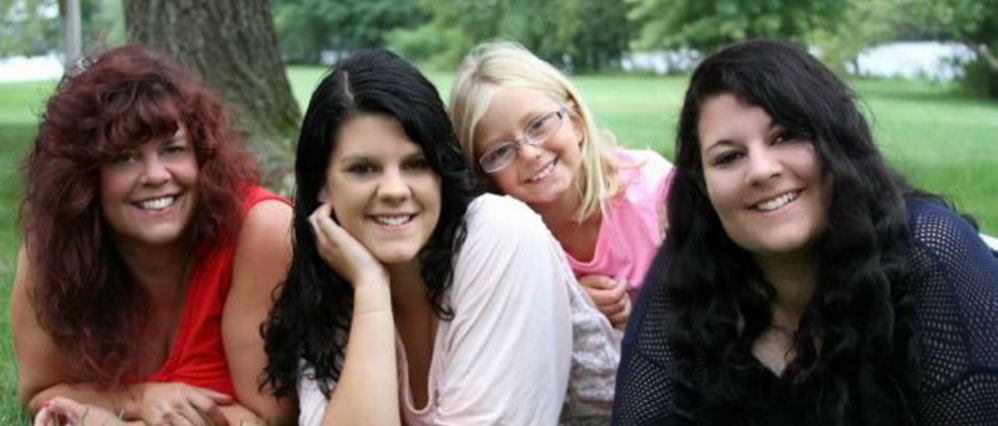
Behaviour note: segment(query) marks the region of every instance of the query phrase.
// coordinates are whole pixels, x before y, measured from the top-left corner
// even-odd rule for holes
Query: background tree
[[[428,23],[413,29],[396,31],[389,36],[389,46],[411,59],[425,61],[442,69],[452,69],[473,46],[487,40],[503,38],[517,41],[547,60],[575,72],[590,72],[619,66],[619,59],[627,49],[633,26],[627,18],[629,5],[623,0],[552,0],[541,2],[530,0],[423,0],[418,4],[428,17]]]
[[[893,0],[896,13],[892,22],[899,39],[911,39],[952,41],[964,44],[977,53],[978,60],[968,65],[967,70],[971,89],[988,96],[998,98],[998,2],[990,0]]]
[[[811,31],[831,25],[844,17],[845,8],[840,0],[781,1],[771,0],[627,0],[635,5],[629,17],[639,25],[638,35],[633,46],[638,49],[662,49],[689,48],[709,52],[730,43],[752,37],[769,37],[798,42],[802,42]]]
[[[60,24],[58,12],[58,6],[55,0],[0,0],[0,56],[24,55],[28,56],[45,54],[59,49],[61,45],[60,36]]]
[[[299,62],[319,63],[323,51],[341,52],[355,49],[381,47],[385,46],[387,36],[391,31],[414,27],[427,21],[416,0],[341,0],[333,2],[326,0],[274,0],[274,10],[275,20],[282,51],[289,60]]]
[[[59,12],[59,0],[0,0],[0,57],[20,55],[29,56],[42,55],[62,50],[61,26]],[[120,0],[80,0],[83,33],[82,38],[84,53],[97,46],[116,46],[124,43],[124,25]]]
[[[127,39],[131,42],[140,42],[169,53],[181,63],[201,75],[208,84],[216,89],[234,112],[234,125],[263,166],[265,183],[272,188],[288,190],[293,153],[292,143],[300,118],[300,110],[292,94],[279,51],[269,0],[124,0],[124,11]]]

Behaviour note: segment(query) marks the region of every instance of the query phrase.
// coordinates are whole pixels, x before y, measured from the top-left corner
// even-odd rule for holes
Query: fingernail
[[[49,408],[50,404],[50,399],[45,399],[42,404],[42,407],[45,408]]]

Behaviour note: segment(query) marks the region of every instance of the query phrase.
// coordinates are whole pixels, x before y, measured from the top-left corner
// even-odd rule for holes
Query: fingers
[[[593,301],[597,308],[611,323],[615,328],[623,328],[629,318],[631,307],[630,298],[627,292],[629,287],[626,281],[612,279],[606,276],[594,274],[582,277],[579,281],[585,291]]]
[[[219,406],[230,404],[234,401],[231,396],[209,389],[191,386],[180,383],[165,383],[147,386],[143,399],[142,418],[147,424],[154,425],[189,426],[204,426],[217,425],[228,426],[229,423]]]
[[[201,394],[209,398],[217,404],[223,405],[227,405],[233,402],[233,398],[229,395],[209,389],[198,387],[194,388]]]
[[[589,294],[595,304],[599,307],[605,306],[608,307],[617,306],[616,309],[621,309],[623,300],[627,295],[627,284],[622,281],[615,281],[611,280],[612,284],[608,287],[584,287],[585,291]]]
[[[55,397],[45,403],[43,409],[39,411],[35,418],[34,425],[37,426],[77,425],[81,423],[81,413],[85,411],[86,407],[69,398],[61,397]]]
[[[615,285],[614,280],[608,276],[600,274],[592,274],[583,276],[578,280],[579,284],[585,288],[608,289],[613,288]]]
[[[221,410],[218,404],[228,404],[232,402],[232,398],[227,395],[207,389],[202,388],[198,388],[199,394],[191,399],[192,404],[197,410],[201,417],[209,421],[209,425],[228,426],[228,422]]]
[[[68,421],[52,412],[49,408],[45,407],[38,411],[35,417],[33,422],[33,426],[54,426],[64,424]]]
[[[625,296],[626,303],[625,304],[624,309],[614,314],[607,316],[613,326],[615,328],[623,330],[628,322],[632,307],[629,296]]]
[[[329,220],[331,210],[331,206],[328,204],[321,204],[309,217],[309,221],[316,238],[317,247],[320,251],[320,255],[324,251],[328,250],[331,241],[329,236],[325,231],[322,225],[320,225],[320,221]]]

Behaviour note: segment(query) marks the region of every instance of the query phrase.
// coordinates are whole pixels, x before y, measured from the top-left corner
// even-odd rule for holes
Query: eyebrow
[[[709,145],[704,151],[704,153],[708,153],[716,148],[721,148],[727,146],[731,146],[735,143],[730,139],[722,139],[717,141],[716,141]]]
[[[724,138],[713,142],[705,150],[704,148],[704,153],[710,152],[712,150],[719,147],[730,146],[735,144],[734,139],[728,138]],[[771,119],[767,125],[766,130],[767,137],[771,135],[778,130],[785,129],[785,127]]]
[[[371,155],[362,151],[361,152],[353,151],[345,154],[336,161],[336,163],[348,163],[361,161],[372,162],[377,162],[377,160]],[[416,158],[427,158],[426,153],[421,149],[416,149],[402,156],[404,162]]]
[[[187,135],[187,133],[179,129],[177,132],[165,139],[159,145],[167,145],[185,141],[189,142]]]

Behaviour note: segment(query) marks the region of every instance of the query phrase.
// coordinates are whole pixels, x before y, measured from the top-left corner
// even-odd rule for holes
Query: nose
[[[161,159],[156,156],[151,156],[142,160],[143,167],[141,176],[143,185],[156,186],[166,183],[170,178],[170,173],[166,166]]]
[[[780,176],[783,170],[783,166],[778,157],[767,148],[761,148],[748,153],[748,165],[746,173],[746,180],[749,185],[759,185],[764,184]]]
[[[409,197],[411,193],[410,187],[402,171],[397,168],[392,170],[387,170],[382,176],[377,189],[377,195],[379,199],[390,202],[398,202],[403,201]]]
[[[519,141],[517,156],[528,162],[541,156],[543,152],[541,147],[528,143],[524,143],[524,139]]]

